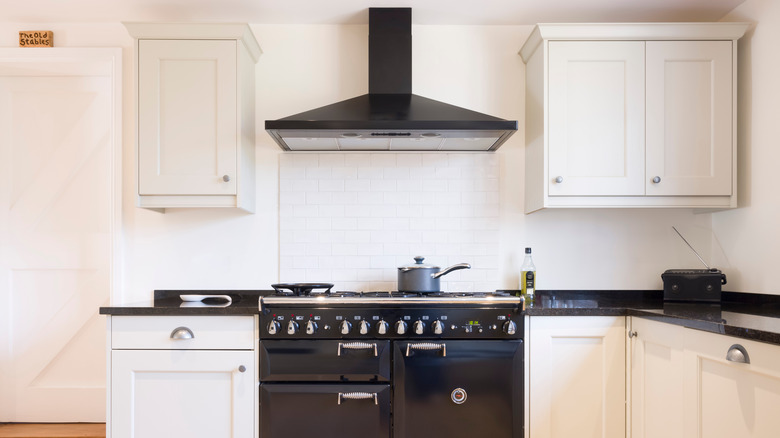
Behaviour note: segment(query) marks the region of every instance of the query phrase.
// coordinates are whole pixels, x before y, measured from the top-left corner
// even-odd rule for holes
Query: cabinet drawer
[[[113,316],[111,323],[111,349],[169,349],[250,350],[254,349],[254,316]],[[188,337],[191,332],[192,338]]]

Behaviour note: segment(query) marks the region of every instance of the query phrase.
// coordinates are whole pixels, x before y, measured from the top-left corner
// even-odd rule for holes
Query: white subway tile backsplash
[[[319,179],[330,179],[332,176],[332,169],[328,167],[305,167],[305,178],[308,179],[318,180]]]
[[[466,261],[474,266],[471,270],[457,271],[442,277],[442,289],[449,291],[490,290],[497,288],[499,234],[500,158],[497,154],[469,153],[283,153],[279,160],[280,281],[320,281],[336,283],[336,290],[392,290],[396,288],[397,266],[412,263],[415,255],[426,256],[426,262],[443,267]]]
[[[396,159],[397,163],[397,166],[402,167],[418,167],[422,166],[422,158],[421,154],[415,153],[409,153],[407,154],[398,154]]]
[[[363,243],[357,245],[357,255],[364,256],[378,256],[384,254],[384,244],[380,243]]]
[[[306,230],[330,230],[332,223],[330,218],[308,217],[306,220]]]
[[[341,192],[345,191],[345,181],[342,179],[337,180],[335,179],[330,180],[318,180],[319,186],[319,192]]]

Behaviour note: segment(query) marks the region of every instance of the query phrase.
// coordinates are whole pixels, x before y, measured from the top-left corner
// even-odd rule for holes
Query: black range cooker
[[[523,347],[522,302],[520,298],[504,293],[442,293],[414,294],[395,292],[330,292],[329,285],[276,285],[277,294],[263,297],[260,302],[260,430],[261,438],[303,437],[452,438],[519,438],[523,436]]]

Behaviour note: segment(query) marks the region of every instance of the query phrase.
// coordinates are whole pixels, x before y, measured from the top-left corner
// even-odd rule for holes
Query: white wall
[[[773,0],[748,0],[724,18],[724,21],[756,22],[753,30],[739,41],[739,83],[738,124],[740,209],[712,214],[716,240],[713,244],[718,263],[726,268],[729,278],[728,290],[776,294],[780,294],[780,286],[772,274],[780,257],[780,197],[778,193],[778,164],[780,160],[780,148],[778,144],[778,128],[780,93],[778,46],[780,42],[780,2]]]
[[[263,130],[263,122],[362,94],[367,91],[367,26],[302,25],[298,26],[252,25],[264,53],[257,65],[257,91],[258,212],[252,215],[230,210],[182,209],[161,214],[134,207],[134,130],[131,40],[121,24],[3,25],[2,46],[16,46],[15,31],[34,28],[53,29],[57,46],[120,46],[125,49],[124,198],[124,289],[115,295],[115,304],[150,299],[153,289],[174,288],[212,289],[217,288],[258,289],[279,281],[279,157],[282,153]],[[414,26],[414,93],[504,118],[520,121],[520,129],[496,154],[500,173],[497,260],[497,277],[491,282],[498,288],[516,288],[523,247],[533,246],[541,289],[661,289],[660,274],[667,268],[698,267],[698,262],[670,229],[675,224],[704,255],[709,255],[713,239],[710,214],[695,214],[689,209],[655,210],[555,210],[523,215],[524,64],[517,53],[532,28],[528,26]],[[429,260],[442,266],[452,260],[469,261],[467,255],[449,254],[447,260]],[[377,269],[395,274],[398,263],[388,261]]]

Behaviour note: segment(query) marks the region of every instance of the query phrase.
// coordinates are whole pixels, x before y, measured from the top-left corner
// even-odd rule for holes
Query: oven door
[[[523,355],[522,340],[468,340],[432,342],[398,341],[394,343],[394,438],[425,438],[436,437],[461,438],[487,437],[496,438],[521,438],[523,434]]]
[[[270,383],[260,385],[260,438],[294,438],[318,437],[363,438],[367,437],[390,438],[390,384],[283,384]]]

